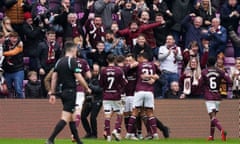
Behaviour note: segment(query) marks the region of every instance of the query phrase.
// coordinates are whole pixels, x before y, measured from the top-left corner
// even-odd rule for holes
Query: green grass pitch
[[[150,140],[141,140],[137,141],[129,140],[122,140],[119,142],[113,140],[110,142],[105,141],[107,140],[99,139],[82,139],[83,143],[86,144],[209,144],[207,143],[212,144],[240,144],[240,139],[229,139],[225,142],[223,142],[219,139],[214,140],[216,141],[211,141],[209,142],[205,139],[171,139],[172,138],[168,139]],[[43,144],[45,143],[45,139],[0,139],[0,144]],[[73,144],[70,139],[56,139],[55,142],[55,144]]]

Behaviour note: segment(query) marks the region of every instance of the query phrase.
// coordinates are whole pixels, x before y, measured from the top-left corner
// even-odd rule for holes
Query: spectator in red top
[[[159,22],[148,24],[139,25],[137,21],[132,21],[129,26],[128,28],[121,30],[118,31],[118,33],[120,36],[124,36],[126,38],[127,42],[127,44],[130,46],[131,50],[136,43],[136,39],[139,35],[140,34],[144,32],[145,31],[149,30],[158,26],[161,25],[161,22]]]

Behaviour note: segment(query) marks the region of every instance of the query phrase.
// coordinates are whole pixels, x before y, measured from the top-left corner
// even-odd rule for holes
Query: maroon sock
[[[146,128],[147,132],[148,135],[152,135],[152,133],[148,119],[148,117],[146,116],[144,116],[143,119],[144,124]]]
[[[127,132],[129,119],[131,117],[127,116],[125,117],[124,118],[124,122],[126,130]]]
[[[121,115],[117,115],[117,117],[115,125],[115,129],[116,129],[118,133],[121,133],[121,128],[122,120],[122,116]]]
[[[150,117],[148,120],[149,125],[150,125],[152,135],[153,134],[157,133],[156,121],[155,117]]]
[[[105,124],[104,129],[108,137],[110,134],[110,119],[105,119]]]
[[[133,133],[133,129],[136,119],[136,117],[135,116],[131,116],[128,123],[128,127],[127,132],[129,133]]]
[[[215,126],[213,122],[211,120],[210,129],[210,136],[214,137],[215,130]]]
[[[219,130],[221,131],[222,129],[222,127],[217,119],[218,118],[214,118],[213,120],[212,118],[212,122],[218,129]]]
[[[79,127],[80,122],[81,118],[82,117],[78,114],[77,113],[75,123],[76,127]]]

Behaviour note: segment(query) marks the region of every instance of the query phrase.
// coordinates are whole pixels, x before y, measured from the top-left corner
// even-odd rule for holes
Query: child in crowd
[[[25,98],[42,98],[41,82],[38,80],[37,76],[37,72],[33,71],[29,71],[27,77],[28,77],[28,81],[25,87]]]
[[[177,99],[181,98],[182,92],[180,90],[179,83],[177,81],[173,81],[170,85],[170,89],[166,92],[165,96],[167,97],[165,98],[172,99]]]

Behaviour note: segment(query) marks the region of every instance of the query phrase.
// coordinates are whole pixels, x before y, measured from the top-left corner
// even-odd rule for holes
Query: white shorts
[[[150,108],[154,108],[154,96],[152,92],[148,91],[137,91],[139,92],[135,92],[133,103],[133,107],[141,107]]]
[[[133,101],[134,97],[132,96],[126,96],[124,102],[125,100],[124,111],[125,112],[132,112],[133,106]]]
[[[208,113],[214,112],[212,111],[215,110],[218,112],[219,110],[220,101],[207,101],[205,102]]]
[[[118,114],[123,114],[123,108],[124,110],[122,103],[122,101],[120,100],[103,100],[103,104],[104,114],[111,114],[112,112],[116,112]]]
[[[85,93],[83,92],[76,92],[76,103],[75,101],[76,105],[76,109],[78,109],[82,110],[83,105],[85,98]]]

